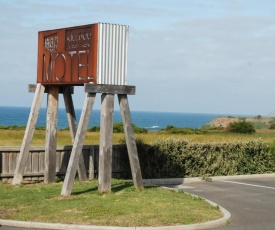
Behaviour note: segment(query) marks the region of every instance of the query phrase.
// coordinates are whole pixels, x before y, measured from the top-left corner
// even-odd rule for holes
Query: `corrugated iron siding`
[[[128,39],[129,27],[124,25],[120,25],[103,23],[98,23],[98,47],[97,78],[97,84],[118,85],[127,85],[127,67]]]

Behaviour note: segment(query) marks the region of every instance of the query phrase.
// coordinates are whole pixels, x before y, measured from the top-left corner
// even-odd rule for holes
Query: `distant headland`
[[[208,126],[214,128],[225,128],[231,123],[242,121],[244,121],[252,123],[256,129],[268,129],[271,125],[275,123],[275,117],[263,117],[260,115],[253,117],[225,116],[220,116],[215,118],[210,122],[206,124]]]

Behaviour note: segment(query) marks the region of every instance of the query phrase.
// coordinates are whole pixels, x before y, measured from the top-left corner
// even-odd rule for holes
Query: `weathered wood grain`
[[[25,173],[29,173],[32,172],[32,153],[29,153],[28,159],[26,164]],[[15,155],[16,157],[16,152]]]
[[[63,89],[63,93],[66,110],[68,122],[70,130],[72,141],[73,144],[74,142],[74,141],[77,129],[77,123],[76,118],[72,96],[70,92],[70,87],[67,87]],[[82,153],[81,155],[80,153],[78,165],[77,169],[79,178],[81,181],[85,181],[87,180],[87,176],[84,161]]]
[[[100,144],[99,157],[99,161],[98,190],[100,193],[105,192],[110,192],[111,190],[112,167],[112,149],[113,127],[113,121],[114,99],[114,95],[112,94],[102,94],[101,114],[100,127]]]
[[[58,101],[59,87],[57,86],[50,86],[49,89],[47,104],[47,108],[46,129],[46,133],[45,154],[45,160],[44,179],[44,183],[51,183],[55,182],[56,172],[56,158],[57,136],[57,131],[58,109]]]
[[[136,88],[135,86],[117,85],[104,85],[90,84],[86,83],[88,84],[84,84],[85,92],[93,93],[114,94],[125,94],[134,95],[135,93]]]
[[[59,92],[60,94],[64,92],[65,89],[69,88],[70,94],[74,94],[74,86],[59,86]],[[35,92],[37,85],[35,84],[29,84],[28,87],[28,92],[32,92],[31,93]],[[49,87],[52,87],[50,86],[45,86],[45,93],[48,93],[49,91]]]
[[[2,173],[7,174],[9,173],[9,152],[2,152]]]
[[[134,133],[131,120],[130,110],[127,95],[118,95],[119,104],[120,106],[120,110],[123,122],[125,136],[128,152],[131,169],[134,184],[138,190],[143,190],[144,188],[142,180],[142,176],[140,166],[139,160]]]
[[[45,151],[43,151],[39,153],[39,172],[43,173],[44,176],[45,161]]]
[[[92,145],[89,152],[89,180],[93,180],[95,178],[94,173],[95,168],[94,165],[94,157],[95,153],[94,148]]]
[[[61,195],[66,196],[70,195],[73,185],[77,167],[79,160],[79,156],[81,153],[84,142],[85,136],[87,131],[87,127],[89,122],[91,112],[94,102],[96,95],[97,94],[92,94],[88,93],[84,103],[82,112],[75,138],[72,151],[67,170],[64,182],[61,193]]]
[[[28,121],[23,140],[18,160],[16,167],[15,172],[12,183],[13,185],[20,184],[23,178],[23,175],[25,168],[28,156],[29,149],[31,144],[39,112],[39,111],[43,97],[44,91],[45,91],[45,87],[39,83],[38,82],[35,92],[34,98],[31,109]]]
[[[14,171],[10,171],[9,167],[14,170],[20,151],[20,147],[6,147],[0,146],[0,179],[10,178],[14,176]],[[44,164],[45,146],[31,146],[29,152],[31,159],[31,172],[24,172],[24,180],[28,175],[31,179],[40,180],[44,180]],[[90,179],[96,178],[98,172],[99,152],[99,145],[83,145],[82,152],[84,157],[86,172]],[[57,154],[56,162],[57,176],[61,176],[65,175],[69,160],[70,155],[72,150],[72,146],[58,146],[56,154]],[[121,145],[113,145],[112,156],[112,172],[113,176],[118,173],[122,175],[125,173],[125,163],[124,158],[128,156],[121,152]]]
[[[39,152],[32,152],[31,168],[31,172],[37,173],[38,171],[39,173]]]

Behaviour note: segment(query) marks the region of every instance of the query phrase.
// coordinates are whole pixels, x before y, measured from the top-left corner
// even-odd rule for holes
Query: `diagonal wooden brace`
[[[88,93],[84,103],[82,112],[78,126],[73,146],[65,178],[61,193],[61,195],[66,196],[70,195],[72,190],[73,185],[77,167],[79,161],[79,157],[82,151],[86,134],[91,112],[94,102],[96,94],[90,93]]]
[[[45,86],[44,86],[39,83],[38,82],[35,92],[34,98],[31,109],[27,125],[22,144],[20,151],[19,156],[16,167],[12,183],[13,185],[20,184],[23,178],[24,171],[26,166],[26,164],[28,157],[29,150],[33,136],[35,129],[35,127],[37,120],[43,97],[44,92],[45,90]]]

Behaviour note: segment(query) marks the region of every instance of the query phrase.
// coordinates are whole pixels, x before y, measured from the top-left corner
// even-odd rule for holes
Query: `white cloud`
[[[26,93],[26,85],[36,81],[37,31],[99,22],[110,22],[130,25],[129,58],[129,84],[137,85],[137,95],[131,98],[134,110],[176,111],[189,112],[257,114],[267,114],[275,108],[274,76],[275,68],[275,2],[264,0],[260,2],[256,0],[249,1],[249,6],[245,0],[173,0],[168,2],[163,0],[153,1],[83,1],[40,1],[22,0],[6,1],[0,0],[1,5],[0,14],[0,28],[1,32],[0,41],[1,58],[0,67],[1,71],[0,78],[0,105],[22,105],[22,98],[26,98],[24,105],[29,106],[33,97]],[[76,99],[77,107],[81,107],[83,103],[82,89],[78,89],[80,95]]]

